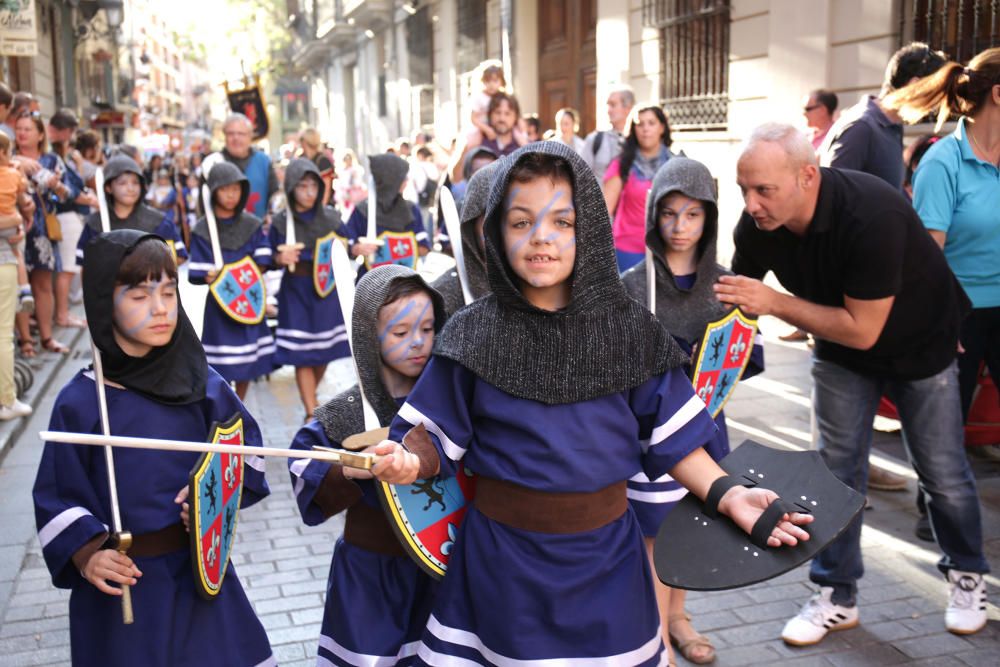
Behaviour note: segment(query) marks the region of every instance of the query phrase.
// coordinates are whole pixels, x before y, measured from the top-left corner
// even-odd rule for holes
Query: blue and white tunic
[[[577,533],[551,534],[520,530],[493,520],[471,507],[458,531],[447,574],[438,590],[435,606],[418,649],[418,664],[589,665],[630,667],[666,664],[667,659],[640,526],[632,510],[599,529]],[[434,356],[391,426],[390,437],[398,443],[415,424],[425,425],[439,453],[442,474],[453,474],[460,459],[477,474],[547,492],[594,492],[643,472],[652,479],[659,478],[715,435],[715,425],[680,368],[653,377],[633,389],[577,403],[552,405],[516,398],[493,387],[454,361]]]
[[[297,276],[286,269],[283,273],[278,297],[278,326],[276,332],[276,350],[275,361],[277,365],[291,365],[297,367],[310,367],[321,366],[339,358],[350,356],[348,337],[338,297],[335,291],[323,298],[315,290],[313,275]],[[270,245],[274,252],[286,242],[285,235],[273,224],[269,233]],[[300,261],[313,262],[315,247],[305,247],[300,252]],[[295,214],[301,217],[313,217],[313,212]]]
[[[367,213],[362,206],[356,206],[353,210],[346,223],[345,228],[350,246],[356,244],[359,238],[367,237]],[[430,245],[427,232],[424,226],[422,213],[416,204],[410,204],[412,216],[402,233],[412,232],[418,246],[430,250]],[[384,234],[390,230],[380,225],[376,225],[377,237],[382,238]],[[367,268],[363,265],[358,268],[357,279],[367,272]]]
[[[72,663],[76,666],[200,667],[206,665],[244,667],[276,664],[265,633],[244,592],[234,567],[230,563],[221,592],[211,602],[199,597],[193,575],[190,548],[154,557],[133,559],[142,574],[132,589],[135,623],[122,624],[120,598],[101,592],[79,574],[71,556],[112,525],[104,448],[46,443],[33,491],[38,538],[55,587],[71,589],[70,620]],[[204,400],[187,405],[166,405],[113,385],[106,388],[111,433],[116,435],[204,441],[212,425],[242,413],[246,446],[262,446],[260,429],[224,380],[210,369]],[[138,536],[178,524],[180,508],[173,499],[186,484],[199,454],[118,448],[113,452],[123,528]],[[95,385],[91,371],[80,371],[58,395],[49,424],[50,430],[89,433],[101,432]],[[268,495],[263,457],[245,455],[242,506],[247,507]]]
[[[224,312],[211,296],[205,302],[202,341],[209,364],[228,381],[248,381],[269,373],[274,369],[275,340],[266,323],[266,319],[255,325],[248,325],[237,322]],[[235,250],[222,248],[223,264],[229,264],[250,256],[262,270],[266,269],[272,262],[272,250],[263,229],[258,229],[243,246]],[[214,268],[211,245],[208,240],[197,234],[192,234],[190,240],[189,281],[194,284],[206,284],[206,272]],[[231,220],[218,219],[217,225],[233,224]]]
[[[159,236],[172,245],[178,260],[188,260],[188,252],[175,224],[164,218],[151,233]],[[99,233],[89,225],[85,223],[77,245],[75,256],[77,265],[82,267],[84,263],[84,250],[88,242]],[[124,225],[116,228],[128,228],[127,219]]]
[[[673,507],[687,494],[687,490],[668,474],[652,480],[641,471],[628,480],[627,489],[629,502],[638,517],[643,533],[647,537],[655,537],[661,525]],[[715,461],[719,461],[731,452],[724,410],[720,412],[715,419],[717,430],[714,437],[705,444],[705,450]],[[763,339],[759,331],[755,338],[751,356],[742,379],[748,379],[764,370],[764,354]],[[689,342],[674,336],[681,348],[690,355],[696,341]],[[692,368],[688,368],[688,373],[694,372]]]

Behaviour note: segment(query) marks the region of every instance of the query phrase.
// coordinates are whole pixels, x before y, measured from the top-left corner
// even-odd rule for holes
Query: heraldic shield
[[[696,392],[714,419],[720,413],[740,380],[750,359],[757,330],[757,321],[748,317],[737,307],[721,319],[708,324],[699,345],[692,381]]]
[[[345,239],[334,232],[330,233],[316,240],[314,252],[313,273],[314,288],[318,296],[324,298],[331,294],[335,287],[335,280],[333,270],[332,247],[333,243],[338,242],[347,243]]]
[[[378,238],[383,241],[383,245],[379,246],[377,250],[371,258],[366,258],[365,265],[368,270],[386,264],[398,264],[416,270],[419,256],[418,246],[414,232],[393,232],[387,231],[380,234]]]
[[[417,481],[410,485],[392,485],[380,481],[377,487],[380,500],[392,526],[405,550],[423,570],[436,579],[444,577],[457,532],[475,492],[475,476],[461,464],[454,477],[435,477]]]
[[[258,324],[264,319],[266,298],[264,283],[259,267],[248,255],[240,260],[222,267],[217,278],[210,286],[210,292],[224,312],[235,321],[244,324]]]
[[[191,519],[190,532],[194,577],[198,594],[207,599],[213,599],[221,589],[233,546],[243,487],[243,455],[215,453],[203,453],[191,473],[190,484]],[[214,443],[243,446],[244,440],[242,416],[238,413],[224,423],[213,425],[210,441]]]
[[[746,586],[776,577],[812,558],[845,530],[864,508],[865,497],[839,481],[827,467],[817,451],[783,451],[747,440],[719,462],[721,467],[746,487],[759,485],[777,493],[781,499],[774,501],[775,517],[769,521],[765,519],[749,535],[721,513],[714,518],[707,516],[703,502],[692,494],[687,494],[673,509],[659,528],[654,549],[654,564],[657,575],[663,583],[671,587],[692,590],[723,590]],[[795,546],[767,547],[766,540],[783,512],[812,513],[814,521],[804,527],[811,537]]]

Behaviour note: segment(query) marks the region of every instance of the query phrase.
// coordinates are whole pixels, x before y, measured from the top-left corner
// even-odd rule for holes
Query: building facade
[[[741,145],[753,127],[770,120],[803,124],[802,99],[810,90],[823,87],[838,93],[843,108],[879,90],[888,58],[901,44],[919,38],[963,61],[998,42],[999,7],[988,0],[809,0],[508,0],[294,0],[289,2],[290,22],[296,31],[293,66],[310,84],[309,119],[334,147],[349,147],[363,154],[382,151],[397,138],[428,128],[446,145],[467,121],[472,70],[485,58],[502,58],[523,111],[538,113],[544,129],[554,125],[554,112],[563,105],[581,109],[582,133],[608,125],[604,103],[610,88],[625,82],[635,90],[638,101],[662,103],[670,117],[676,149],[707,164],[719,181],[721,218],[720,257],[727,260],[732,250],[728,232],[742,209],[742,197],[735,183],[735,164]]]

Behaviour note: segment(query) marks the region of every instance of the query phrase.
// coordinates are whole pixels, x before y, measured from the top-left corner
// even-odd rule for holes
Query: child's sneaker
[[[19,290],[18,299],[18,312],[32,314],[35,309],[35,302],[30,287],[24,287]]]
[[[962,635],[975,633],[982,629],[987,623],[986,602],[987,598],[984,578],[981,574],[950,570],[948,574],[949,588],[949,601],[946,609],[945,620],[946,629],[953,633]]]
[[[31,415],[33,411],[30,405],[15,399],[11,405],[0,405],[0,420],[7,421],[17,418]]]
[[[822,640],[829,631],[849,629],[857,626],[859,622],[858,606],[846,607],[835,604],[830,599],[833,591],[833,587],[822,587],[803,607],[799,614],[787,622],[782,632],[782,638],[785,643],[796,646],[807,646],[815,644]]]

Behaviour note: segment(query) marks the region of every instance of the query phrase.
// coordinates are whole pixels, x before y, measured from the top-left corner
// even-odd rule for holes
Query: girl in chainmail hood
[[[719,276],[732,274],[716,263],[718,215],[714,181],[708,169],[701,163],[685,157],[674,157],[656,172],[647,202],[645,241],[656,273],[655,292],[655,315],[686,353],[691,354],[695,345],[700,342],[707,325],[724,317],[732,309],[718,301],[712,289]],[[638,516],[650,555],[658,528],[684,492],[680,484],[673,480],[651,482],[648,477],[641,475],[629,480],[630,504]],[[693,630],[684,608],[685,590],[670,590],[656,581],[660,593],[661,616],[664,621],[664,636],[672,641],[689,661],[703,665],[714,660],[715,652],[710,641]],[[647,259],[624,273],[622,280],[630,296],[648,307],[646,284]],[[717,433],[704,447],[716,462],[729,453],[730,448],[724,413],[716,416]],[[763,371],[763,345],[758,334],[744,379]]]
[[[102,168],[105,181],[104,190],[111,230],[124,229],[134,229],[142,232],[155,234],[166,240],[172,250],[179,265],[188,259],[188,253],[175,224],[165,219],[164,213],[144,204],[147,187],[144,175],[138,164],[126,155],[115,155]],[[76,248],[76,264],[83,266],[85,248],[90,240],[103,231],[100,212],[95,211],[85,218],[85,224]]]
[[[378,477],[393,484],[456,471],[459,460],[477,473],[475,503],[460,526],[417,657],[418,664],[439,664],[456,658],[489,665],[542,660],[563,663],[599,658],[607,664],[662,665],[666,657],[640,526],[627,504],[626,480],[641,472],[654,480],[670,473],[702,498],[723,472],[700,447],[714,436],[716,427],[685,375],[687,358],[650,312],[627,296],[617,274],[611,228],[601,191],[590,169],[572,149],[552,141],[524,146],[499,164],[493,179],[484,226],[485,254],[491,293],[455,313],[439,336],[431,361],[392,423],[387,450],[404,441],[410,457],[392,470],[375,470]],[[766,504],[749,489],[729,490],[726,512],[748,531]]]
[[[399,264],[416,269],[419,257],[426,255],[430,246],[421,211],[417,205],[404,199],[402,193],[409,171],[409,165],[404,159],[389,153],[370,157],[370,168],[375,187],[376,215],[376,239],[381,245],[368,238],[368,199],[363,200],[355,206],[346,224],[352,257],[361,256],[365,258],[364,265],[359,269],[358,276],[374,267],[386,264]]]
[[[480,169],[470,178],[461,211],[461,240],[467,277],[473,299],[477,299],[489,292],[489,286],[487,278],[483,234],[484,215],[492,177],[495,172],[497,163],[493,162]],[[462,287],[457,270],[450,270],[436,280],[432,285],[443,295],[448,313],[452,314],[465,305]]]
[[[241,399],[245,398],[250,381],[270,372],[274,367],[275,342],[264,318],[265,295],[262,274],[272,263],[272,251],[260,219],[244,210],[250,194],[248,178],[232,163],[221,161],[213,165],[206,178],[211,194],[206,206],[211,206],[215,216],[222,256],[219,261],[224,265],[221,271],[216,268],[207,218],[201,218],[191,232],[189,279],[195,285],[209,284],[210,288],[204,311],[202,341],[210,365],[229,381],[234,382],[236,391]]]
[[[316,392],[329,362],[350,355],[343,314],[334,291],[331,257],[331,243],[346,243],[346,233],[338,213],[333,208],[323,206],[325,186],[318,169],[312,159],[295,158],[286,167],[284,186],[288,208],[274,217],[268,237],[275,259],[275,266],[284,267],[278,299],[278,326],[276,332],[276,365],[294,365],[299,393],[309,419],[317,405]],[[298,248],[286,247],[288,224],[294,224],[294,237]]]
[[[220,591],[211,601],[198,594],[190,543],[181,512],[191,473],[201,455],[194,453],[130,449],[115,449],[116,487],[123,529],[133,533],[132,545],[124,555],[110,548],[108,526],[113,525],[105,453],[98,447],[45,443],[33,492],[39,540],[54,586],[70,590],[69,612],[72,665],[86,667],[129,667],[137,665],[249,665],[274,664],[266,633],[244,592],[232,562]],[[268,495],[263,459],[251,452],[263,444],[260,429],[224,379],[208,367],[204,352],[179,300],[175,259],[161,238],[127,228],[96,235],[86,249],[82,284],[90,334],[102,357],[110,433],[117,436],[207,441],[214,425],[242,418],[245,447],[241,507],[250,506]],[[56,398],[49,425],[52,430],[91,434],[103,433],[93,369],[83,368],[69,381]],[[131,584],[135,606],[134,625],[122,624],[119,584]]]
[[[318,653],[322,663],[360,665],[405,663],[427,622],[436,585],[404,552],[380,505],[373,481],[346,478],[344,467],[310,459],[289,459],[289,467],[298,506],[306,525],[317,525],[346,509],[344,537],[335,548],[329,578]],[[445,316],[442,298],[417,274],[402,266],[383,266],[368,273],[358,281],[352,323],[355,360],[365,394],[383,426],[388,426],[427,362],[436,332],[443,326]],[[346,437],[366,431],[361,395],[357,384],[315,410],[315,420],[309,421],[296,435],[291,447],[306,450],[314,446],[339,447]]]

